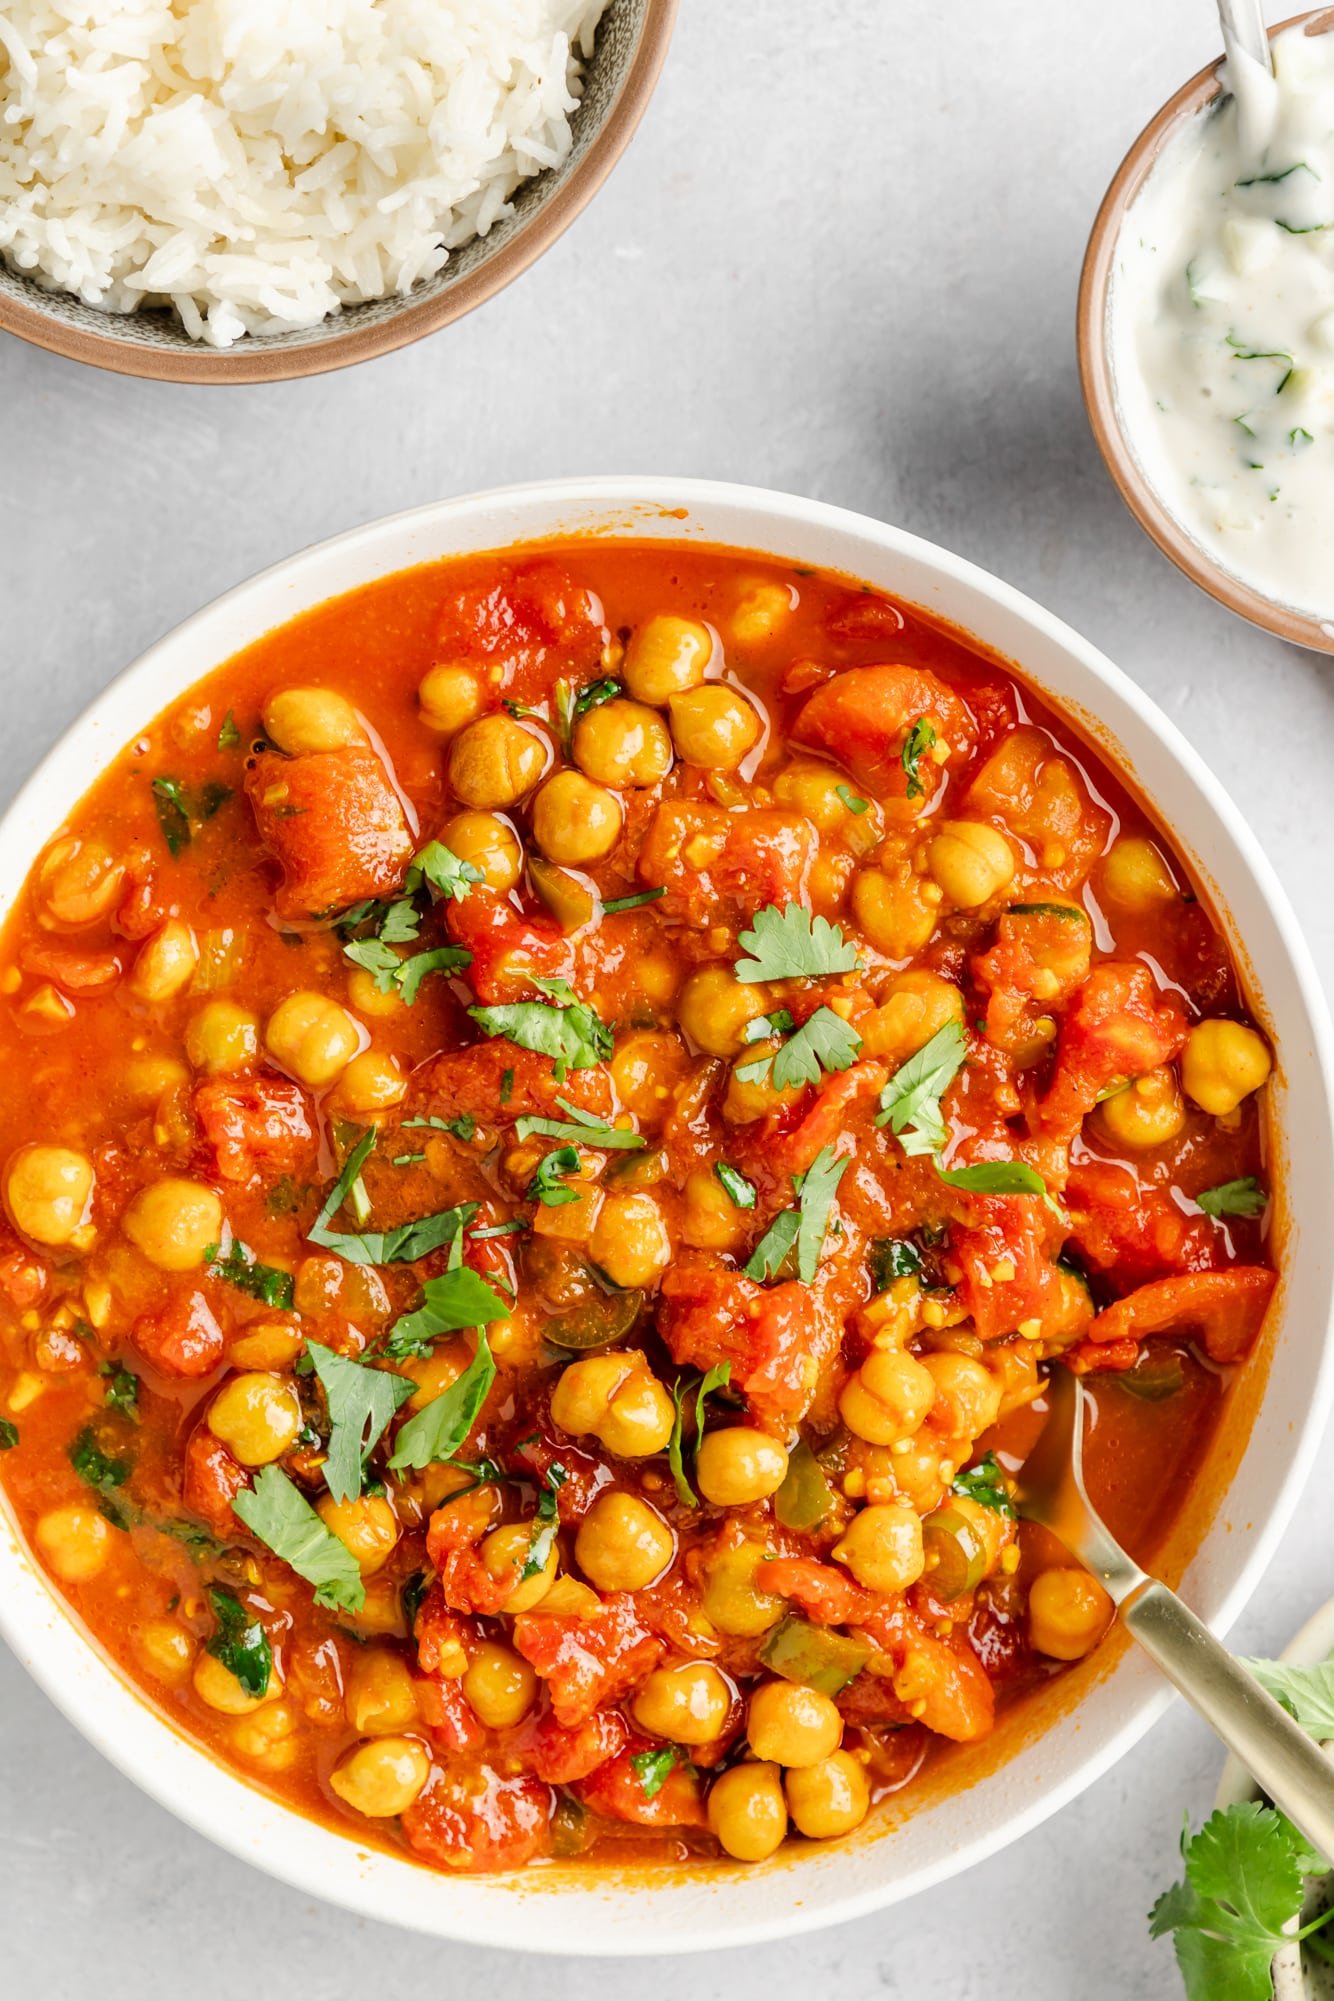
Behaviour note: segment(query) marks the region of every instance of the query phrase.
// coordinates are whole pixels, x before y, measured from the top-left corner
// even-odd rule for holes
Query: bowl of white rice
[[[0,328],[60,354],[118,372],[188,382],[253,382],[320,373],[400,347],[463,315],[520,274],[570,223],[609,173],[639,121],[663,62],[678,0],[105,0],[4,0],[0,7]]]

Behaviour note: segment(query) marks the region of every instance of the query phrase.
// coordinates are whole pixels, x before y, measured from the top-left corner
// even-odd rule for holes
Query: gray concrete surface
[[[688,0],[661,90],[628,157],[584,219],[517,287],[439,338],[348,374],[271,388],[184,391],[106,377],[0,342],[1,795],[7,797],[67,721],[144,644],[226,586],[310,541],[391,510],[474,488],[541,475],[636,469],[745,479],[846,503],[940,540],[1030,591],[1102,645],[1184,725],[1250,819],[1286,886],[1323,968],[1334,968],[1334,922],[1324,850],[1334,729],[1329,666],[1255,634],[1194,591],[1141,537],[1106,480],[1081,414],[1071,338],[1077,268],[1098,197],[1139,124],[1215,47],[1209,0],[1061,0],[821,0]],[[1142,1913],[1173,1870],[1180,1817],[1209,1801],[1220,1757],[1204,1729],[1178,1708],[1119,1767],[1060,1817],[981,1869],[899,1910],[804,1940],[685,1964],[538,1962],[400,1936],[300,1897],[220,1854],[172,1821],[94,1755],[6,1655],[0,1658],[0,1993],[31,2001],[230,2001],[253,1988],[356,2001],[380,1994],[493,1994],[516,1982],[530,2001],[572,2001],[590,1979],[622,2001],[813,1994],[925,2001],[1098,2001],[1179,1993],[1169,1952],[1147,1942]],[[1273,1650],[1333,1587],[1332,1468],[1324,1470],[1235,1638],[1250,1652]]]

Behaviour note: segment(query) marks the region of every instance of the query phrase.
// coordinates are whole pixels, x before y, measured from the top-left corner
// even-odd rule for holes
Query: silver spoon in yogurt
[[[1237,103],[1239,134],[1244,149],[1259,156],[1272,133],[1277,110],[1277,89],[1261,0],[1216,0],[1223,34],[1226,61],[1223,81]]]

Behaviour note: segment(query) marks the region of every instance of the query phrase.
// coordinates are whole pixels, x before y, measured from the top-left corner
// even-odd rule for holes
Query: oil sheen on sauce
[[[1334,506],[1334,33],[1309,37],[1296,27],[1274,38],[1274,77],[1233,52],[1222,74],[1227,93],[1166,146],[1123,223],[1111,296],[1112,356],[1122,423],[1144,473],[1171,514],[1210,557],[1259,594],[1325,621],[1334,621],[1334,566],[1330,556]]]

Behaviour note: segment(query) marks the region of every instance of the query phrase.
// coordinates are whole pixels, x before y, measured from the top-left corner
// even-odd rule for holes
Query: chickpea
[[[374,1738],[353,1748],[338,1761],[328,1779],[332,1792],[359,1813],[370,1818],[393,1818],[404,1812],[420,1795],[430,1774],[430,1759],[424,1746],[416,1739],[399,1736]]]
[[[327,1493],[316,1503],[316,1511],[325,1525],[349,1550],[356,1560],[363,1576],[372,1575],[384,1565],[398,1542],[399,1526],[390,1502],[384,1496],[366,1495],[340,1502]]]
[[[522,1579],[521,1574],[530,1556],[534,1534],[532,1521],[509,1524],[496,1529],[486,1536],[480,1547],[481,1560],[489,1575],[498,1580],[512,1573],[516,1582],[501,1608],[508,1616],[531,1610],[546,1598],[556,1578],[559,1561],[559,1551],[553,1539],[541,1569],[528,1579]]]
[[[452,742],[447,765],[451,791],[467,807],[492,810],[513,806],[536,786],[552,756],[546,739],[503,712],[482,717],[466,726]]]
[[[673,1090],[685,1077],[690,1067],[690,1060],[680,1038],[672,1032],[648,1030],[628,1034],[617,1043],[611,1062],[612,1077],[622,1104],[642,1122],[659,1123],[665,1114]]]
[[[731,771],[739,765],[759,741],[764,727],[757,709],[737,691],[722,683],[710,682],[670,698],[669,709],[672,736],[677,754],[688,765],[711,771]]]
[[[358,1051],[362,1038],[355,1022],[341,1005],[314,991],[298,991],[281,1001],[270,1016],[265,1031],[265,1046],[271,1058],[309,1089],[319,1090],[331,1085]]]
[[[1243,1024],[1225,1019],[1208,1019],[1197,1024],[1188,1032],[1181,1059],[1182,1081],[1187,1095],[1205,1112],[1221,1118],[1233,1112],[1245,1098],[1265,1084],[1273,1065],[1265,1040],[1255,1030]]]
[[[513,1728],[529,1713],[538,1697],[538,1679],[532,1667],[511,1648],[492,1642],[484,1642],[477,1648],[462,1679],[463,1692],[480,1721],[489,1729]]]
[[[665,1449],[671,1434],[674,1415],[671,1398],[653,1373],[642,1351],[626,1350],[585,1357],[566,1366],[551,1396],[551,1414],[558,1427],[572,1435],[594,1434],[619,1458],[647,1457]]]
[[[776,1680],[760,1684],[750,1695],[747,1722],[747,1739],[757,1758],[796,1770],[815,1765],[830,1757],[842,1743],[843,1719],[831,1698],[806,1685]]]
[[[164,1177],[141,1190],[133,1199],[120,1219],[126,1235],[148,1261],[166,1271],[185,1271],[202,1265],[206,1250],[220,1242],[224,1215],[218,1194],[201,1183],[179,1177]]]
[[[788,1471],[788,1454],[784,1446],[764,1432],[744,1425],[709,1431],[700,1444],[696,1464],[697,1483],[704,1498],[715,1505],[725,1507],[743,1506],[770,1497],[782,1484]]]
[[[295,1762],[300,1746],[301,1717],[299,1712],[290,1702],[272,1701],[266,1703],[252,1715],[236,1718],[228,1734],[233,1750],[241,1757],[269,1772],[285,1771]]]
[[[703,1583],[703,1603],[706,1616],[719,1632],[736,1637],[754,1638],[773,1627],[788,1610],[786,1600],[759,1588],[768,1551],[763,1543],[749,1540],[720,1550],[708,1560]]]
[[[197,1651],[197,1645],[192,1635],[175,1619],[164,1617],[147,1621],[135,1634],[137,1651],[151,1673],[158,1679],[172,1686],[179,1686],[189,1679]]]
[[[650,1286],[671,1260],[672,1245],[663,1214],[654,1196],[646,1193],[607,1194],[598,1212],[589,1246],[591,1258],[616,1286],[626,1288]]]
[[[955,984],[923,969],[912,969],[893,976],[880,1005],[859,1024],[863,1039],[863,1054],[889,1060],[897,1065],[907,1060],[953,1020],[962,1023],[964,1015],[963,995]]]
[[[925,1562],[920,1518],[912,1508],[893,1502],[866,1506],[857,1513],[831,1552],[866,1589],[884,1594],[903,1592],[923,1574]]]
[[[732,638],[743,647],[759,645],[770,639],[789,618],[794,608],[795,593],[790,587],[773,582],[757,582],[743,595],[729,621]]]
[[[741,1051],[743,1033],[749,1023],[765,1013],[769,1004],[764,989],[739,981],[729,966],[714,965],[701,968],[690,975],[681,990],[676,1009],[679,1025],[695,1045],[709,1055],[729,1058]]]
[[[1030,1587],[1028,1608],[1030,1641],[1035,1650],[1057,1660],[1072,1661],[1083,1657],[1095,1647],[1110,1625],[1114,1610],[1112,1600],[1100,1584],[1085,1571],[1068,1568],[1055,1568],[1042,1572]]]
[[[428,729],[442,737],[451,737],[482,714],[484,691],[475,673],[466,665],[442,662],[430,668],[419,684],[418,697],[421,720]]]
[[[418,1708],[415,1684],[411,1673],[400,1655],[383,1647],[371,1647],[356,1652],[348,1670],[345,1698],[345,1712],[349,1725],[363,1736],[401,1733],[418,1720]]]
[[[227,1341],[227,1358],[234,1368],[277,1375],[292,1367],[305,1345],[304,1332],[299,1321],[252,1321]]]
[[[586,1512],[576,1535],[575,1556],[589,1581],[600,1591],[631,1592],[648,1587],[666,1572],[675,1554],[675,1536],[664,1520],[640,1496],[613,1489],[601,1493]]]
[[[251,1714],[266,1703],[276,1700],[282,1689],[282,1682],[276,1667],[271,1668],[267,1685],[263,1695],[253,1695],[217,1657],[206,1651],[200,1651],[195,1660],[191,1677],[194,1692],[206,1705],[221,1714],[239,1716]]]
[[[339,1080],[334,1094],[339,1108],[355,1115],[367,1115],[390,1108],[402,1102],[407,1093],[407,1081],[395,1057],[369,1047],[352,1058]]]
[[[779,803],[792,806],[813,824],[821,834],[830,835],[843,830],[852,816],[839,788],[856,796],[855,790],[837,767],[812,760],[799,760],[785,767],[773,781],[774,797]]]
[[[115,906],[125,883],[125,869],[100,842],[67,837],[54,843],[43,859],[37,874],[37,895],[42,906],[43,920],[60,929],[81,929],[105,918]]]
[[[11,1157],[6,1177],[6,1201],[11,1219],[23,1234],[38,1243],[53,1246],[67,1246],[85,1224],[94,1185],[94,1169],[86,1155],[73,1149],[42,1144],[28,1144]]]
[[[929,870],[949,901],[959,908],[970,909],[986,903],[1008,885],[1016,871],[1016,858],[1008,840],[1000,831],[984,821],[960,820],[945,821],[929,844],[927,852]]]
[[[639,1727],[654,1736],[689,1746],[706,1745],[722,1735],[732,1708],[732,1689],[717,1668],[706,1662],[691,1662],[678,1666],[658,1668],[648,1675],[633,1699],[632,1714]]]
[[[189,1073],[186,1065],[173,1056],[158,1052],[148,1052],[128,1060],[120,1076],[127,1095],[138,1104],[155,1104],[168,1092],[188,1083]]]
[[[332,689],[314,687],[296,687],[276,691],[267,699],[262,711],[264,734],[282,751],[292,755],[335,751],[367,743],[367,734],[350,701]]]
[[[77,1504],[55,1508],[40,1517],[35,1530],[35,1542],[51,1570],[64,1582],[81,1583],[89,1580],[102,1569],[110,1552],[111,1531],[104,1517],[94,1508]]]
[[[612,699],[586,712],[574,727],[571,752],[577,765],[591,780],[619,789],[654,786],[664,780],[673,762],[672,740],[660,716],[652,709],[636,701]]]
[[[858,871],[852,882],[851,899],[855,921],[872,945],[891,959],[909,959],[928,943],[935,929],[940,906],[928,892],[939,894],[937,886],[915,873],[905,858],[894,858],[888,863]]]
[[[627,645],[622,672],[626,685],[638,702],[662,706],[674,695],[702,683],[713,653],[713,638],[705,625],[667,614],[652,617],[634,631]]]
[[[709,1826],[725,1852],[738,1861],[762,1862],[777,1851],[787,1833],[787,1811],[777,1765],[771,1762],[747,1762],[732,1767],[715,1778],[708,1795],[707,1808]]]
[[[1106,902],[1130,914],[1150,914],[1165,903],[1177,901],[1180,893],[1163,857],[1152,841],[1141,837],[1123,837],[1115,842],[1102,863],[1101,886]]]
[[[747,1212],[738,1209],[714,1172],[708,1168],[699,1168],[690,1172],[685,1185],[685,1209],[682,1231],[683,1242],[694,1248],[733,1252],[744,1244],[748,1231]]]
[[[507,821],[492,812],[466,811],[455,815],[446,823],[440,834],[441,842],[460,859],[478,870],[486,887],[502,893],[513,889],[522,875],[523,851],[518,836]]]
[[[148,1004],[158,1004],[172,998],[186,987],[192,978],[198,961],[198,949],[193,930],[180,919],[168,919],[141,946],[128,982],[131,992]]]
[[[850,1432],[869,1443],[888,1446],[913,1437],[923,1424],[936,1398],[936,1382],[927,1367],[908,1352],[874,1349],[844,1388],[839,1399],[839,1411]]]
[[[192,1067],[211,1075],[235,1073],[252,1067],[257,1060],[259,1047],[259,1023],[252,1011],[229,999],[215,999],[204,1004],[193,1016],[186,1029],[184,1049]]]
[[[373,976],[363,968],[356,967],[349,972],[347,980],[348,997],[358,1016],[391,1019],[403,1014],[405,1004],[396,988],[386,992],[377,987]]]
[[[810,1839],[829,1839],[850,1833],[863,1822],[870,1808],[870,1791],[865,1769],[853,1755],[841,1749],[821,1763],[787,1774],[784,1785],[787,1807],[796,1828]]]
[[[1113,1142],[1133,1151],[1165,1145],[1179,1134],[1185,1124],[1185,1108],[1172,1066],[1161,1066],[1132,1081],[1126,1088],[1103,1101],[1095,1113],[1098,1123]]]
[[[532,804],[533,837],[547,859],[565,866],[577,866],[597,861],[611,852],[620,836],[623,821],[622,810],[615,793],[573,770],[563,769],[544,781]]]
[[[749,1045],[733,1063],[722,1106],[724,1118],[732,1125],[747,1124],[795,1103],[803,1093],[801,1085],[779,1089],[772,1083],[772,1068],[757,1075],[744,1075],[752,1066],[776,1055],[782,1043],[776,1038],[767,1038],[762,1041]]]
[[[224,1443],[238,1463],[254,1469],[279,1459],[294,1442],[304,1423],[300,1401],[294,1386],[278,1377],[264,1372],[249,1372],[235,1376],[220,1389],[205,1418],[210,1432]]]
[[[1001,1397],[1000,1386],[981,1362],[962,1354],[945,1351],[922,1357],[922,1365],[933,1378],[936,1388],[935,1401],[932,1408],[932,1422],[945,1436],[975,1440],[998,1420]]]

